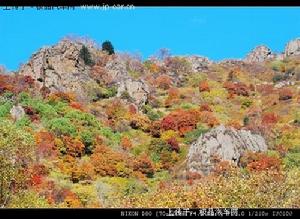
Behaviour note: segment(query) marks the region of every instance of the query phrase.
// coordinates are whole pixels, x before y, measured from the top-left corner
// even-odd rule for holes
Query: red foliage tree
[[[161,122],[161,129],[166,130],[170,130],[179,131],[181,135],[183,135],[187,132],[192,130],[196,128],[196,125],[199,119],[199,113],[197,113],[197,111],[188,110],[190,111],[181,110],[181,109],[170,113],[170,114],[164,117]]]
[[[176,152],[178,153],[180,149],[179,144],[175,137],[171,137],[171,138],[167,140],[167,142],[170,146],[170,148],[171,150]]]
[[[30,76],[24,76],[24,82],[30,85],[30,86],[34,84],[35,80]]]
[[[184,110],[179,109],[170,113],[161,120],[161,129],[164,130],[170,130],[179,131],[180,135],[182,136],[187,132],[192,130],[195,129],[198,122],[202,122],[207,124],[211,127],[215,126],[219,124],[219,122],[212,112],[195,110],[196,109]]]
[[[241,96],[249,96],[250,90],[244,83],[238,82],[240,83],[235,83],[227,81],[223,84],[223,87],[227,89],[228,93],[231,95],[233,94]]]
[[[278,158],[274,157],[266,156],[268,155],[261,154],[260,156],[259,154],[258,160],[255,161],[248,164],[247,167],[250,171],[257,171],[270,170],[274,170],[278,171],[280,170],[280,166],[281,162]]]
[[[274,124],[278,122],[279,118],[277,114],[273,112],[266,112],[268,113],[264,113],[262,117],[262,124],[267,125],[269,125]]]
[[[137,114],[137,110],[138,111],[136,106],[134,104],[130,104],[128,107],[129,113],[132,115]]]
[[[28,89],[33,87],[34,83],[34,78],[33,80],[31,76],[13,75],[0,75],[0,94],[6,91],[9,91],[17,94],[23,91],[27,91]]]
[[[27,174],[29,175],[29,179],[28,184],[30,186],[36,186],[34,187],[41,185],[43,180],[43,176],[44,178],[49,172],[48,168],[45,165],[41,164],[35,164],[28,169]]]
[[[35,121],[39,121],[40,118],[37,111],[31,107],[27,106],[23,106],[25,112],[29,117],[32,122]]]
[[[14,84],[14,92],[16,93],[20,93],[20,92],[28,90],[28,89],[33,87],[34,83],[34,79],[30,76],[16,75],[13,79],[12,84]]]

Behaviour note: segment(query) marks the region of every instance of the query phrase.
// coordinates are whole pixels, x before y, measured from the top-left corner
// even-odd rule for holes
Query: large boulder
[[[287,58],[287,56],[300,55],[300,38],[298,38],[289,42],[288,43],[285,48],[285,52],[284,53]]]
[[[266,46],[262,45],[260,46],[258,46],[251,51],[244,60],[246,62],[251,63],[260,62],[264,62],[266,60],[270,59],[275,58],[275,54],[272,53],[271,49]]]
[[[118,90],[117,97],[121,97],[125,95],[129,95],[129,96],[138,107],[140,107],[146,103],[147,102],[150,91],[148,85],[142,80],[134,80],[129,78],[125,80],[118,83]]]
[[[194,172],[206,175],[212,171],[216,163],[216,158],[224,161],[228,161],[237,165],[242,154],[246,151],[254,151],[252,152],[266,151],[267,147],[266,143],[263,137],[257,134],[253,134],[247,130],[236,130],[230,127],[228,128],[223,125],[221,125],[200,136],[196,142],[192,144],[189,150],[188,157],[187,167],[189,172]]]

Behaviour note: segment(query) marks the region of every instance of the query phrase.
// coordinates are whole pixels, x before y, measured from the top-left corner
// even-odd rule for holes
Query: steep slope
[[[250,52],[246,60],[224,60],[216,63],[203,56],[156,56],[143,61],[138,55],[122,53],[109,55],[93,44],[76,40],[62,40],[58,44],[41,49],[31,57],[27,64],[21,67],[18,74],[0,74],[0,163],[1,167],[0,176],[1,184],[0,205],[11,207],[185,207],[299,207],[300,183],[300,110],[300,57],[298,53],[298,40],[291,41],[283,54],[275,54],[269,48],[260,46]]]

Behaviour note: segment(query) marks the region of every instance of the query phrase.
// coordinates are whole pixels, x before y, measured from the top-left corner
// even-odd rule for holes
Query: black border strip
[[[47,217],[64,216],[72,217],[77,216],[83,216],[86,218],[94,216],[97,218],[101,218],[106,216],[117,217],[139,217],[154,218],[174,216],[181,217],[187,216],[192,217],[215,216],[222,217],[235,216],[233,217],[241,216],[246,217],[261,216],[265,217],[270,216],[283,217],[294,217],[300,215],[300,209],[287,209],[283,208],[263,209],[252,209],[222,208],[197,209],[193,208],[188,209],[182,208],[175,208],[167,209],[169,208],[151,209],[136,208],[128,209],[121,209],[116,209],[0,209],[0,214],[2,218],[8,218],[2,216],[15,216],[18,218],[29,216]]]
[[[45,1],[41,0],[0,0],[0,6],[71,6],[92,5],[96,5],[100,6],[104,4],[110,5],[110,6],[119,4],[120,5],[126,5],[130,4],[136,6],[300,6],[300,0],[286,0],[282,1],[270,0],[184,0],[124,0],[49,0]]]

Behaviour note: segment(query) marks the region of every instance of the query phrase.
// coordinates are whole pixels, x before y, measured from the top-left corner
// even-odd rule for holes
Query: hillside
[[[89,207],[244,207],[282,207],[291,208],[300,208],[300,39],[290,40],[281,54],[274,53],[266,45],[260,45],[248,53],[243,60],[227,60],[216,62],[202,56],[170,56],[167,50],[161,50],[159,55],[144,61],[132,54],[108,52],[91,41],[84,41],[76,39],[63,39],[55,45],[41,48],[16,72],[0,72],[0,205],[4,207]]]

